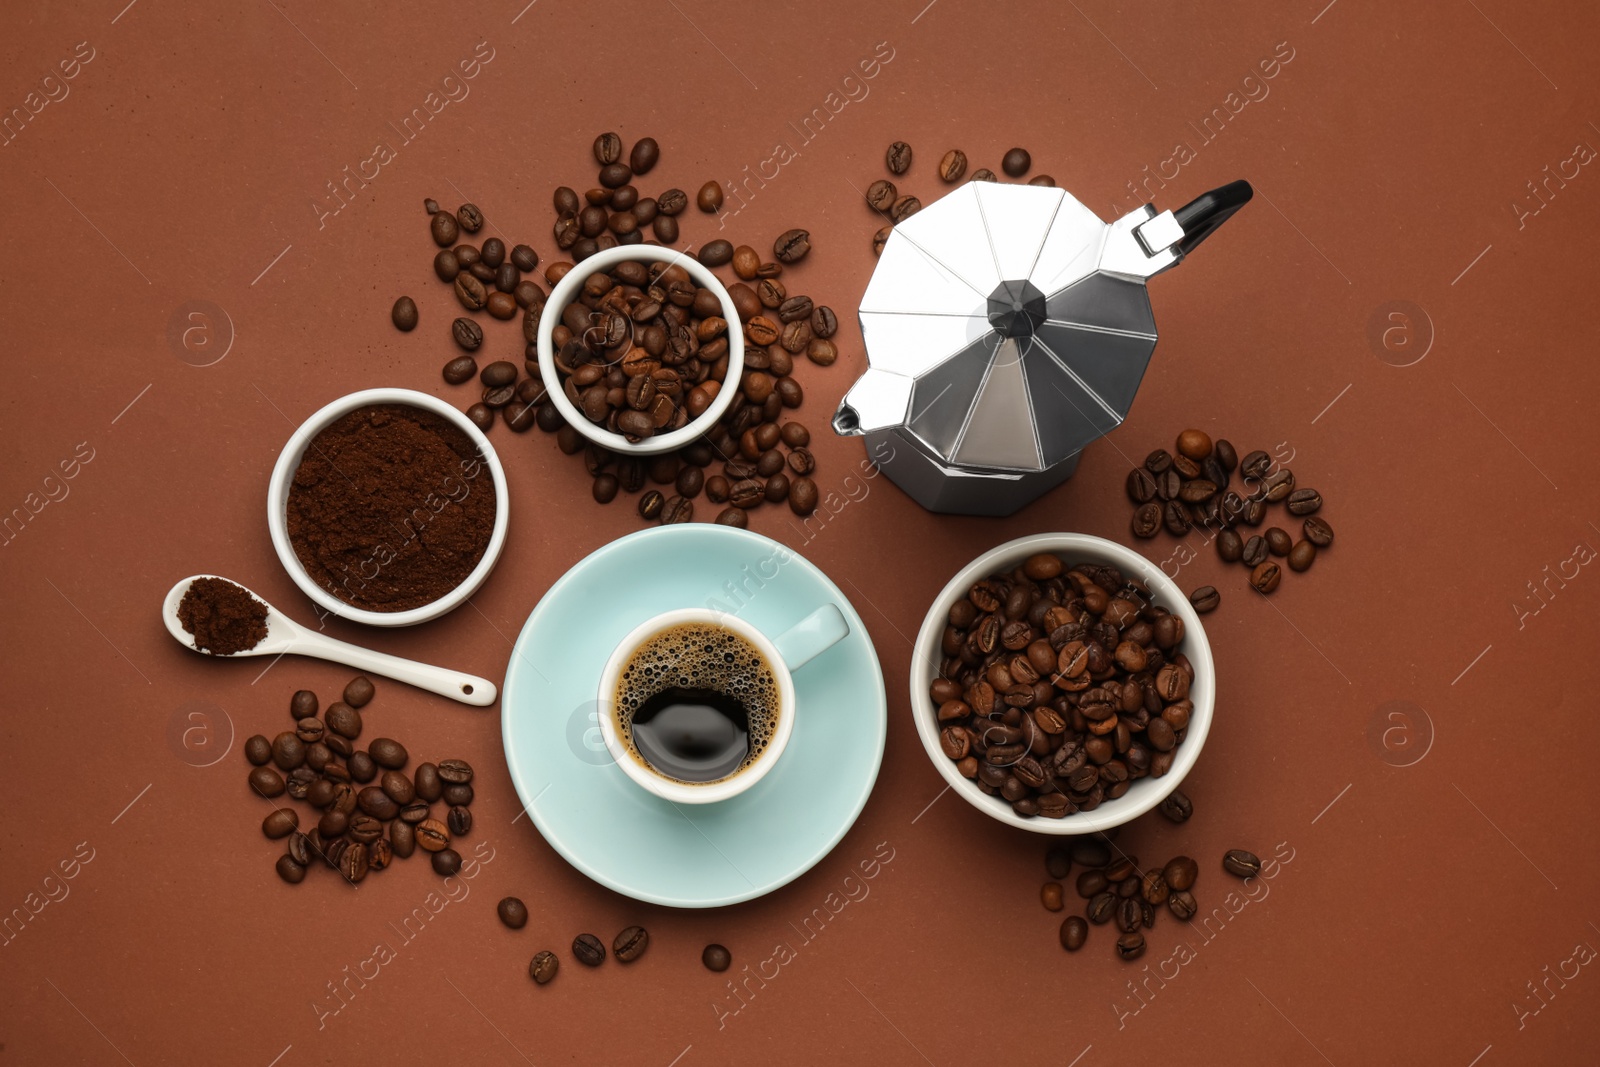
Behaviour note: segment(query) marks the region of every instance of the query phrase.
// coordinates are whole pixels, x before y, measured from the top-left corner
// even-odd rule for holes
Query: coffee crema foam
[[[762,653],[736,632],[707,623],[687,623],[670,627],[650,637],[634,651],[620,673],[615,695],[614,713],[618,734],[633,760],[652,772],[678,782],[646,761],[635,745],[632,727],[633,714],[650,699],[668,688],[709,689],[724,693],[743,703],[748,715],[749,753],[734,771],[714,781],[725,781],[740,774],[762,756],[776,731],[781,699],[773,670]],[[709,786],[711,781],[684,783]]]

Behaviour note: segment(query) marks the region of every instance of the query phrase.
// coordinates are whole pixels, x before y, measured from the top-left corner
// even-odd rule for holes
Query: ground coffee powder
[[[361,609],[384,612],[405,611],[431,603],[461,585],[482,558],[492,536],[497,509],[494,482],[473,441],[460,429],[435,413],[404,405],[376,405],[355,410],[335,421],[313,439],[299,465],[287,501],[287,527],[295,554],[316,583],[338,599]]]
[[[266,636],[268,607],[244,588],[225,579],[206,577],[191,582],[178,607],[178,617],[185,630],[192,634],[197,648],[215,655],[229,655],[256,647]]]

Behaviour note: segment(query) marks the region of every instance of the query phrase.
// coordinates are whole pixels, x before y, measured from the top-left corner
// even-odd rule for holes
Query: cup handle
[[[847,636],[850,631],[848,623],[836,605],[830,603],[822,606],[772,640],[789,671],[797,671],[811,660]]]

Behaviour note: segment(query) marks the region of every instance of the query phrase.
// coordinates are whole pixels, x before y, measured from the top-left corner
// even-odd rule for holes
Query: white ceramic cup
[[[744,341],[737,308],[720,279],[688,253],[675,249],[643,244],[608,248],[584,259],[556,284],[541,314],[536,344],[541,379],[549,386],[547,396],[568,423],[588,440],[622,455],[653,455],[673,450],[693,442],[714,426],[734,401],[744,367]],[[566,396],[554,360],[553,330],[587,278],[629,260],[647,263],[661,262],[682,267],[696,283],[716,296],[731,327],[727,332],[728,362],[724,384],[705,412],[678,429],[633,442],[590,421]]]
[[[849,625],[837,607],[829,602],[780,634],[771,638],[750,623],[728,613],[698,608],[673,610],[648,619],[625,636],[608,659],[599,684],[598,715],[603,740],[616,765],[636,784],[659,798],[676,803],[701,804],[722,801],[745,792],[763,778],[780,759],[794,729],[796,706],[792,673],[848,635]],[[779,692],[778,726],[763,752],[744,769],[720,781],[703,784],[687,783],[659,774],[632,756],[620,736],[616,720],[615,694],[622,669],[642,645],[667,629],[686,624],[703,624],[733,632],[761,653],[771,667]]]

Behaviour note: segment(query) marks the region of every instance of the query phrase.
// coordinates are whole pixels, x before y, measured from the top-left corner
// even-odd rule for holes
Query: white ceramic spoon
[[[289,654],[308,656],[342,664],[407,683],[421,689],[471,705],[488,707],[497,699],[497,687],[487,679],[377,652],[339,641],[304,628],[267,603],[267,635],[257,646],[225,658]],[[162,612],[163,623],[175,640],[194,651],[210,654],[196,647],[193,636],[183,626],[178,617],[178,606],[193,581],[214,575],[193,575],[178,582],[165,597]]]

